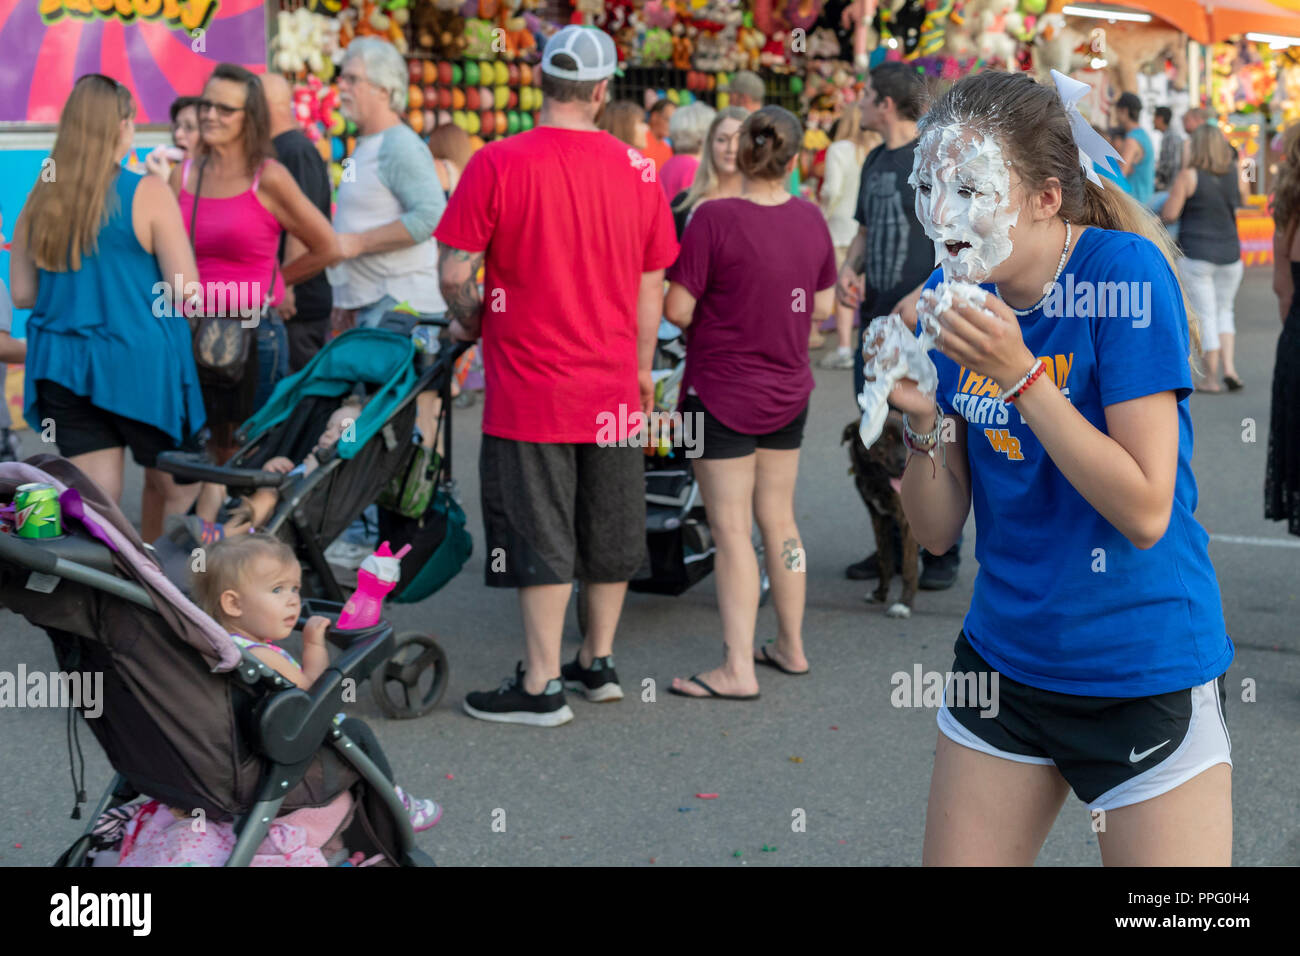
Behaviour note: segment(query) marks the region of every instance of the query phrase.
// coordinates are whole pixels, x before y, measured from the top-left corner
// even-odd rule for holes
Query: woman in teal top
[[[134,136],[134,104],[128,90],[110,78],[93,73],[78,80],[64,108],[48,168],[58,175],[37,180],[16,226],[11,253],[11,284],[15,305],[34,310],[28,321],[24,415],[36,429],[49,429],[60,453],[98,483],[114,501],[121,497],[125,446],[146,470],[142,506],[142,537],[150,541],[161,534],[164,515],[187,511],[198,486],[177,486],[171,477],[153,467],[159,452],[184,447],[205,424],[202,398],[182,305],[184,288],[199,279],[176,200],[162,178],[139,176],[120,167]]]

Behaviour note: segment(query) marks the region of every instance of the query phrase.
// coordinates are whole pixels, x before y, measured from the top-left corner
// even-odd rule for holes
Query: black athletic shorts
[[[54,439],[61,456],[68,458],[110,448],[129,447],[136,462],[143,467],[150,468],[155,465],[159,453],[174,450],[198,451],[202,447],[195,435],[180,446],[165,432],[153,426],[103,410],[93,405],[88,397],[78,395],[51,380],[41,379],[36,384],[37,404],[42,420],[53,419]],[[42,423],[28,423],[40,433],[43,429]]]
[[[807,404],[792,421],[777,430],[762,435],[753,435],[735,431],[724,424],[708,411],[697,394],[688,394],[681,407],[682,414],[698,414],[702,416],[703,430],[696,429],[695,434],[702,435],[699,457],[706,459],[727,459],[743,457],[753,454],[760,448],[774,450],[792,450],[800,448],[809,409]]]
[[[1079,798],[1093,810],[1109,810],[1148,800],[1171,790],[1218,763],[1230,763],[1231,744],[1224,716],[1226,693],[1219,678],[1197,687],[1138,698],[1093,697],[1064,694],[1031,687],[996,672],[984,660],[961,632],[954,646],[955,657],[938,720],[941,732],[960,745],[1012,761],[1056,766]]]
[[[483,435],[480,456],[481,497],[486,539],[485,580],[489,587],[523,587],[573,582],[606,583],[628,581],[639,571],[647,556],[644,463],[644,450],[634,447],[605,447],[594,444],[557,444],[524,442]]]

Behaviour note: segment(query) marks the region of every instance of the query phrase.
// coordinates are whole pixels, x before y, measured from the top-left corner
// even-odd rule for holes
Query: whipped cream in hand
[[[938,388],[937,369],[927,353],[935,347],[940,331],[938,317],[956,302],[978,307],[983,305],[987,293],[978,286],[967,281],[941,282],[935,289],[923,291],[917,306],[920,335],[914,334],[897,314],[875,318],[865,332],[863,344],[865,385],[857,400],[862,412],[860,435],[865,446],[870,448],[881,434],[889,409],[888,399],[895,385],[905,379],[913,381],[921,393],[933,396]]]

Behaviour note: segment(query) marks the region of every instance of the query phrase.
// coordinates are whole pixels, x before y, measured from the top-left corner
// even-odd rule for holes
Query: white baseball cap
[[[555,77],[575,81],[593,81],[605,79],[615,74],[622,75],[622,71],[618,69],[618,60],[615,45],[610,35],[598,28],[575,25],[568,25],[556,32],[546,43],[541,64],[542,71]],[[565,54],[572,58],[577,65],[576,69],[560,68],[553,63],[553,58],[558,54]]]

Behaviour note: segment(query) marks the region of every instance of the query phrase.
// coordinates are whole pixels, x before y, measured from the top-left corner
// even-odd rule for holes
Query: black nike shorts
[[[1231,744],[1224,715],[1226,696],[1221,677],[1196,687],[1146,697],[1124,698],[1070,695],[1031,687],[998,673],[976,652],[962,631],[954,644],[955,658],[938,717],[941,732],[955,742],[978,751],[1016,762],[1056,766],[1078,797],[1093,810],[1110,810],[1148,800],[1171,790],[1220,762],[1231,766]]]

